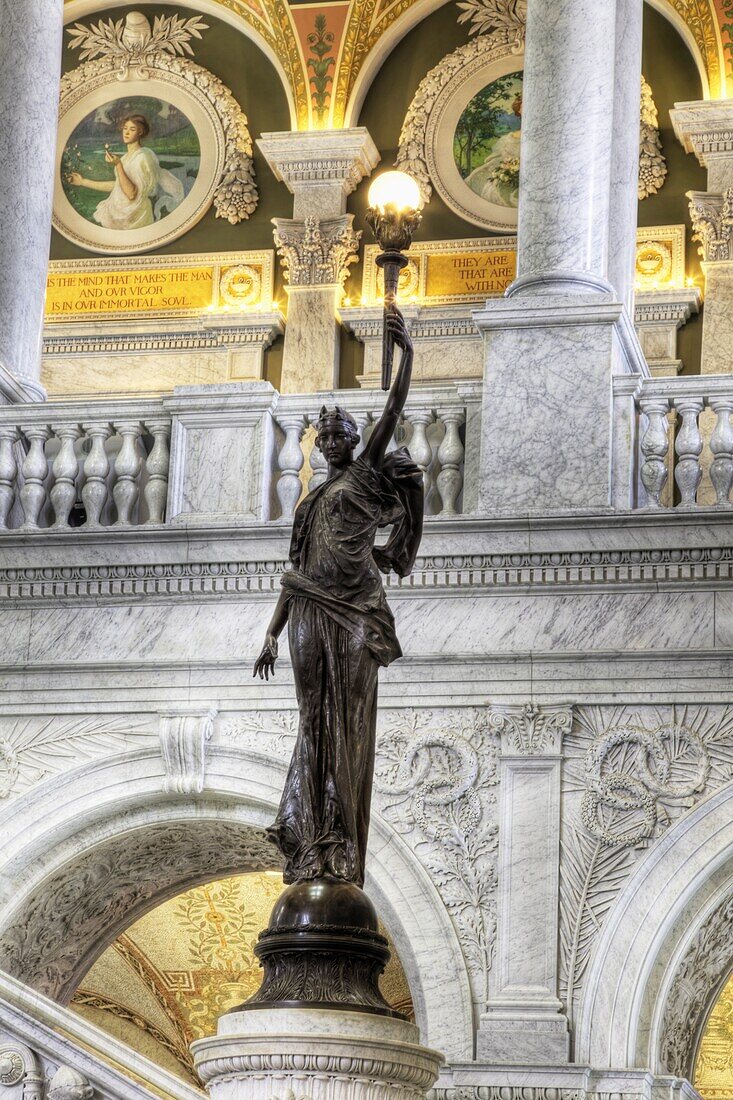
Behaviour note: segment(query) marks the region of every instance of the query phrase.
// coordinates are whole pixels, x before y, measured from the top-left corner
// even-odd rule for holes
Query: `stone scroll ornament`
[[[185,233],[213,204],[217,215],[234,225],[252,216],[258,202],[248,121],[234,96],[219,78],[193,60],[193,44],[208,27],[199,16],[157,15],[152,22],[142,12],[130,11],[122,18],[75,24],[68,29],[70,49],[78,51],[82,63],[62,77],[59,120],[59,147],[53,223],[60,232],[93,251],[132,252],[152,249]],[[132,210],[126,221],[123,195],[109,194],[120,159],[132,182],[152,200],[153,217]],[[137,175],[130,162],[131,146],[122,129],[126,116],[140,119],[142,114],[148,131],[139,136],[144,158],[138,157]],[[171,113],[189,123],[189,131],[171,132]],[[87,206],[76,195],[83,185],[87,189]],[[108,180],[107,195],[95,195]],[[106,137],[105,126],[118,122]]]
[[[422,531],[424,493],[421,473],[404,448],[387,452],[409,391],[414,351],[403,319],[396,308],[387,321],[389,335],[401,352],[401,361],[383,411],[358,458],[353,455],[360,440],[355,419],[343,409],[323,407],[317,425],[316,445],[328,464],[328,477],[302,501],[295,513],[290,551],[291,569],[282,576],[282,591],[253,672],[265,680],[274,675],[279,636],[286,626],[299,710],[298,733],[278,813],[267,833],[284,858],[284,879],[290,886],[278,901],[255,950],[264,968],[263,985],[244,1008],[289,1003],[352,1008],[395,1016],[380,994],[377,981],[389,957],[386,940],[380,935],[375,909],[362,891],[374,771],[378,671],[402,655],[379,572],[408,576],[414,563]],[[381,527],[392,527],[386,545],[375,547],[375,536]]]

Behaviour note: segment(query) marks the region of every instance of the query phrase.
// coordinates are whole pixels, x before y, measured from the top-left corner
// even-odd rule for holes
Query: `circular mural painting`
[[[510,234],[516,230],[518,214],[520,147],[523,76],[523,58],[506,47],[488,52],[480,51],[460,64],[439,91],[429,112],[425,129],[425,167],[435,189],[449,207],[467,221],[493,231]],[[461,47],[453,57],[468,47]]]
[[[182,235],[202,218],[210,206],[225,163],[226,137],[214,104],[184,76],[172,73],[127,80],[123,89],[115,76],[105,72],[62,95],[59,122],[54,203],[54,225],[64,236],[88,250],[110,254],[127,254],[155,249]]]
[[[518,204],[522,90],[522,72],[512,72],[494,79],[473,96],[458,118],[453,135],[453,155],[456,167],[466,185],[480,198],[498,206],[516,208]]]
[[[198,175],[201,158],[200,143],[193,124],[182,110],[166,100],[145,96],[131,96],[107,101],[86,115],[73,129],[62,150],[60,172],[63,191],[76,213],[89,222],[117,232],[140,229],[161,221],[172,214],[189,194]]]

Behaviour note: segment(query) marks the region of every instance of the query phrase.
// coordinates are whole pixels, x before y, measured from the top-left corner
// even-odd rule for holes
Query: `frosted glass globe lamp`
[[[388,390],[391,382],[393,347],[386,325],[387,315],[396,308],[397,289],[400,271],[407,265],[407,259],[403,253],[411,246],[412,236],[422,220],[420,190],[416,181],[406,173],[396,170],[380,173],[371,183],[368,193],[369,208],[365,218],[373,233],[381,250],[375,261],[383,271],[384,281],[384,312],[382,366],[382,390]]]

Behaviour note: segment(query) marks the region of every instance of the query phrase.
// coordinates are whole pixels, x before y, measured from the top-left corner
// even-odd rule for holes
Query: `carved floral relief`
[[[565,756],[560,874],[560,988],[571,1018],[579,998],[593,946],[616,897],[644,852],[667,828],[709,792],[733,780],[733,708],[721,706],[619,707],[577,707],[573,731],[564,739]]]

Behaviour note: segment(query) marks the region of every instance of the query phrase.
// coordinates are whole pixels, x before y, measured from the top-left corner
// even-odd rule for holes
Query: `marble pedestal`
[[[257,1008],[226,1014],[220,1018],[216,1036],[199,1040],[192,1045],[196,1068],[213,1100],[283,1100],[287,1097],[311,1100],[422,1100],[436,1080],[444,1058],[437,1052],[421,1046],[417,1026],[406,1021],[358,1011],[300,1008]]]
[[[485,343],[479,511],[497,516],[531,515],[606,510],[619,502],[621,484],[626,486],[626,498],[620,506],[629,507],[629,472],[623,467],[622,455],[615,453],[611,394],[613,375],[649,373],[635,332],[624,306],[607,293],[570,294],[550,293],[529,297],[510,291],[506,298],[488,301],[472,318]]]

